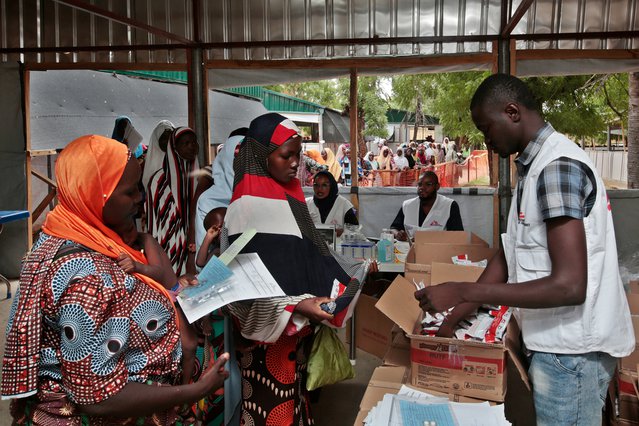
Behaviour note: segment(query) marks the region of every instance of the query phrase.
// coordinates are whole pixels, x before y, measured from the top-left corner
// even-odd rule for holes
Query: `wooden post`
[[[358,153],[358,139],[359,135],[358,122],[358,86],[357,71],[354,67],[350,73],[350,98],[349,102],[350,108],[350,132],[351,186],[351,201],[356,210],[358,216],[359,214],[358,185],[358,169],[357,165]]]

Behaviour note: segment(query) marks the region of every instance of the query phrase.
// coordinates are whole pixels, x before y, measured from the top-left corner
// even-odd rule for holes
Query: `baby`
[[[172,268],[170,260],[158,242],[149,233],[138,233],[138,237],[132,247],[139,250],[147,257],[148,265],[133,260],[127,253],[121,253],[117,259],[119,266],[127,273],[137,273],[150,277],[164,286],[171,294],[175,294],[179,289],[189,285],[195,285],[194,278],[186,275],[178,279]],[[182,384],[189,384],[195,370],[195,360],[198,343],[196,333],[178,308],[180,319],[180,330],[183,354],[182,361]]]
[[[204,226],[207,231],[196,257],[196,267],[203,268],[211,257],[219,255],[220,248],[219,245],[219,238],[220,230],[223,224],[227,208],[220,207],[210,211],[205,217],[203,222]]]

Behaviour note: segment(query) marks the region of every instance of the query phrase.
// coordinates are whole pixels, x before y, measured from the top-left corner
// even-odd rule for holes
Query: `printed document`
[[[227,266],[218,258],[212,257],[198,276],[199,285],[185,288],[178,296],[177,299],[187,319],[191,323],[204,316],[232,302],[244,300],[286,296],[257,254],[258,253],[248,253],[246,254],[238,254]]]

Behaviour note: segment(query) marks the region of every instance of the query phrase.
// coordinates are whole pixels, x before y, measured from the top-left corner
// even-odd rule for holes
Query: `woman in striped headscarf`
[[[189,249],[189,244],[194,243],[194,228],[191,229],[194,213],[191,205],[193,201],[195,189],[195,180],[193,172],[197,171],[199,167],[197,158],[198,148],[195,132],[187,127],[179,127],[173,131],[168,144],[162,168],[155,173],[150,180],[147,189],[146,207],[148,232],[152,234],[158,241],[171,260],[172,267],[178,276],[182,275],[187,272],[195,273],[194,256]]]
[[[360,289],[364,271],[363,264],[353,265],[352,269],[337,262],[313,225],[299,181],[295,176],[300,165],[301,139],[299,131],[293,122],[276,113],[268,113],[252,121],[246,138],[235,161],[235,182],[233,196],[224,222],[231,242],[247,229],[254,228],[258,232],[242,251],[248,253],[257,253],[286,295],[280,298],[262,299],[228,305],[227,309],[250,349],[242,353],[239,361],[242,369],[242,416],[243,424],[313,424],[305,386],[306,364],[315,325],[320,322],[340,327],[351,314]]]

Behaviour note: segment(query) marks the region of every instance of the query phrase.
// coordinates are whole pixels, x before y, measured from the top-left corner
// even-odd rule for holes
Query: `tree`
[[[369,136],[388,137],[386,112],[388,108],[388,102],[382,90],[380,77],[358,77],[358,115],[359,127],[358,148],[362,156],[365,152],[364,135]],[[348,115],[349,106],[350,78],[337,79],[284,84],[271,86],[267,86],[268,89],[280,92],[341,111]]]
[[[271,90],[311,102],[334,109],[341,110],[344,104],[348,102],[348,91],[344,92],[339,81],[335,79],[325,80],[282,84],[266,86],[267,89]]]

